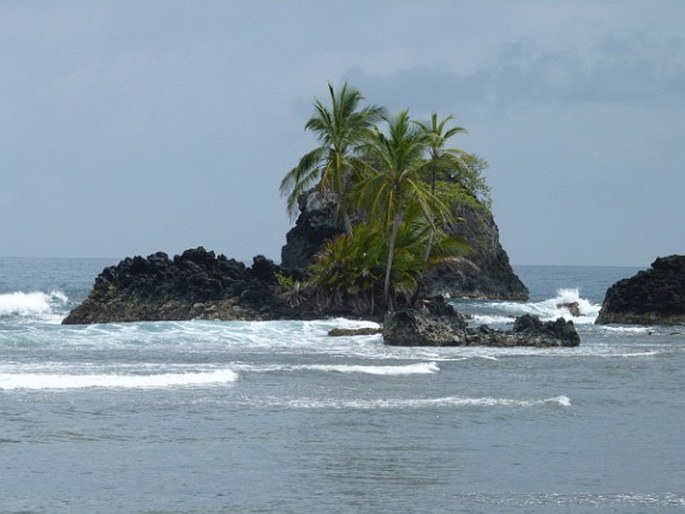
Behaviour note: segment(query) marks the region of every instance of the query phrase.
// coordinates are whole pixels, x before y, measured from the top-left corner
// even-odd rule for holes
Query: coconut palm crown
[[[431,190],[424,178],[429,161],[424,158],[429,141],[425,133],[410,120],[409,113],[405,110],[396,116],[384,118],[387,123],[387,136],[378,129],[368,138],[364,149],[366,158],[356,161],[357,166],[366,176],[360,183],[359,188],[355,196],[359,205],[364,207],[372,219],[382,220],[388,235],[388,252],[384,285],[384,296],[387,302],[390,298],[390,281],[397,235],[401,225],[410,206],[419,210],[434,231],[436,229],[435,220],[445,221],[451,218],[450,210]]]
[[[292,217],[295,213],[299,196],[317,183],[322,192],[332,193],[341,209],[347,232],[351,230],[346,200],[352,171],[350,160],[374,124],[384,113],[384,108],[375,105],[359,107],[364,98],[360,91],[351,87],[345,82],[337,92],[329,82],[330,108],[317,99],[314,103],[315,112],[305,125],[305,129],[314,133],[320,145],[302,157],[299,162],[283,179],[280,185],[281,194],[287,197],[288,212]]]

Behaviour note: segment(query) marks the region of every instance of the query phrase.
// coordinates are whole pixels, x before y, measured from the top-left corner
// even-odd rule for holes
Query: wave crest
[[[16,292],[0,294],[0,316],[13,316],[37,318],[45,318],[57,315],[56,311],[66,306],[68,299],[66,295],[59,291],[54,291],[47,293],[38,291],[26,293],[27,292],[16,291]]]
[[[180,373],[136,375],[114,374],[62,374],[18,373],[0,374],[0,390],[13,390],[20,389],[29,390],[60,389],[65,390],[95,388],[130,389],[157,389],[171,387],[193,386],[230,383],[237,381],[238,375],[230,369],[224,369],[208,372]]]

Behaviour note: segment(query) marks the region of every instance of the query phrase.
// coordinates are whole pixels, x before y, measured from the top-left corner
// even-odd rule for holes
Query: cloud
[[[530,44],[522,40],[500,52],[496,60],[490,65],[466,74],[421,65],[399,70],[384,76],[375,75],[358,68],[349,69],[345,76],[352,84],[358,87],[374,102],[383,102],[382,97],[388,98],[394,108],[409,107],[420,110],[437,109],[443,106],[476,104],[497,113],[522,105],[534,103],[581,104],[647,104],[667,98],[685,99],[685,58],[685,45],[682,41],[670,40],[627,39],[614,37],[598,41],[590,54],[582,55],[567,51],[543,52],[534,50]]]

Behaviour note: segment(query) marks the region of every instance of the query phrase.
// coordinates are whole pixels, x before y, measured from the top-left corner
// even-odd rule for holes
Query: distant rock
[[[650,269],[641,271],[632,277],[618,281],[608,289],[597,319],[595,323],[602,324],[614,323],[627,324],[664,325],[685,325],[685,256],[679,255],[673,255],[668,257],[657,258],[652,264]]]
[[[560,303],[555,306],[560,309],[564,309],[568,310],[571,315],[575,317],[579,317],[583,314],[580,309],[579,302],[575,301],[572,302]]]
[[[401,346],[486,346],[499,347],[522,346],[547,347],[572,347],[580,345],[580,339],[572,322],[560,318],[553,322],[542,322],[537,316],[525,315],[516,319],[512,330],[508,331],[495,330],[485,326],[469,329],[464,318],[450,306],[446,304],[438,297],[424,304],[422,308],[404,309],[387,313],[383,325],[383,339],[386,344]]]
[[[470,245],[473,252],[466,258],[449,258],[424,274],[424,292],[429,296],[440,294],[461,297],[499,299],[524,301],[528,299],[528,290],[512,270],[508,256],[499,241],[499,232],[492,216],[487,209],[463,205],[454,215],[463,221],[449,225],[449,233],[463,237]],[[316,254],[326,241],[345,232],[342,223],[335,218],[336,205],[333,199],[322,195],[316,190],[312,190],[300,197],[299,204],[300,213],[293,228],[286,235],[286,242],[281,251],[281,265],[289,272],[302,274],[307,266],[314,261]]]

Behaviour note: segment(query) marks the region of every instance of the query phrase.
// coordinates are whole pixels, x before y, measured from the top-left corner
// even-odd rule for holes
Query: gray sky
[[[290,223],[278,191],[279,180],[316,141],[302,129],[312,110],[313,97],[326,99],[326,84],[348,80],[371,101],[395,111],[408,107],[415,118],[427,118],[431,110],[453,115],[470,132],[453,143],[485,158],[502,242],[515,264],[647,265],[657,256],[685,251],[685,1],[603,1],[313,1],[178,2],[161,0],[104,2],[0,1],[0,256],[121,257],[163,250],[173,255],[197,244],[245,260],[260,252],[278,261]]]

